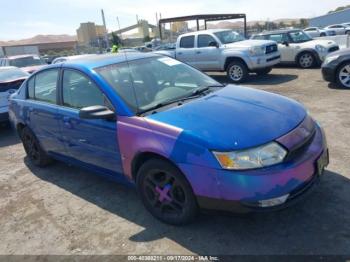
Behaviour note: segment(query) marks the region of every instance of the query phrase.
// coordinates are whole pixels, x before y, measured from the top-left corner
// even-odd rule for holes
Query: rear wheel
[[[159,159],[152,159],[143,164],[139,170],[137,176],[137,188],[143,202],[148,211],[154,216],[165,223],[176,225],[186,224],[192,221],[196,216],[198,212],[198,206],[190,185],[186,179],[179,170],[167,161]]]
[[[263,68],[265,69],[261,69],[257,71],[256,72],[257,75],[262,76],[269,74],[272,70],[272,68]]]
[[[247,78],[249,74],[247,66],[242,62],[237,60],[230,63],[227,68],[227,76],[231,82],[236,83],[240,83],[244,82]]]
[[[320,36],[321,37],[325,37],[327,35],[325,33],[321,33]]]
[[[43,167],[51,163],[53,161],[52,160],[41,147],[39,143],[39,142],[34,134],[28,127],[25,127],[21,130],[20,135],[21,139],[25,150],[27,155],[31,161],[32,162],[37,166]]]
[[[350,31],[346,31],[345,33],[346,35],[350,35]]]
[[[316,59],[315,61],[315,56],[310,52],[302,52],[304,53],[300,54],[297,61],[299,66],[302,68],[311,68],[315,65]]]
[[[340,66],[340,67],[337,71],[336,75],[336,79],[337,83],[340,87],[349,89],[350,87],[350,62],[349,62]]]

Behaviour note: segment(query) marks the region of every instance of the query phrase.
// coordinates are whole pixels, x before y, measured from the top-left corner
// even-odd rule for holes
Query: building
[[[88,22],[86,23],[81,23],[79,28],[75,31],[77,31],[77,36],[79,45],[85,45],[85,46],[89,45],[94,46],[99,44],[99,42],[103,40],[106,34],[106,30],[105,26],[101,25],[94,25],[96,24],[92,22]]]
[[[53,42],[45,43],[25,44],[9,45],[0,47],[0,56],[10,56],[14,55],[31,54],[46,54],[46,53],[51,51],[55,52],[66,51],[75,51],[75,50],[77,43],[76,41],[65,41],[63,42]]]
[[[183,33],[188,32],[188,23],[184,21],[178,21],[180,22],[175,22],[171,23],[171,30],[172,32],[176,32]]]
[[[311,18],[309,21],[309,26],[316,27],[325,27],[329,25],[336,24],[338,24],[350,22],[350,8],[344,10],[332,13],[317,17]]]

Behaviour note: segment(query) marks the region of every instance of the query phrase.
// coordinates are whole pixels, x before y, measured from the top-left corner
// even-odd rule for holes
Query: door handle
[[[201,54],[201,51],[196,51],[196,54]]]
[[[67,116],[63,117],[63,122],[66,127],[71,129],[72,128],[71,119],[70,117],[65,117]]]
[[[184,54],[181,52],[176,53],[179,55],[180,55]]]

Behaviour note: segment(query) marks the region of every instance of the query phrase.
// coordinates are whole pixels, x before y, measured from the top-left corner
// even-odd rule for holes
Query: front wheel
[[[247,66],[243,62],[239,61],[234,61],[229,64],[227,68],[227,76],[231,82],[232,81],[234,83],[240,83],[244,82],[247,78],[249,74]]]
[[[137,174],[136,185],[142,201],[149,212],[158,219],[166,223],[176,225],[186,224],[192,221],[196,216],[198,212],[198,206],[190,185],[184,176],[178,169],[168,162],[160,159],[152,159],[142,165]]]
[[[336,79],[337,83],[340,87],[349,89],[350,87],[350,63],[345,63],[347,64],[343,64],[337,71],[336,75]]]
[[[256,70],[256,74],[259,76],[263,76],[269,74],[272,70],[272,68],[263,68],[265,69],[261,69],[257,71]]]
[[[314,55],[310,52],[305,52],[301,54],[300,54],[297,61],[299,66],[304,69],[311,68],[314,66],[316,61]]]
[[[30,160],[37,166],[43,167],[51,163],[53,161],[52,160],[41,147],[38,140],[34,134],[28,127],[24,127],[22,131],[21,129],[20,135],[25,151]]]

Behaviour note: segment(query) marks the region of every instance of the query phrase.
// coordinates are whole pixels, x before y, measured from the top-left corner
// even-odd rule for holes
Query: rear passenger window
[[[56,91],[58,75],[58,70],[54,69],[50,69],[52,70],[47,70],[36,75],[35,74],[34,95],[34,99],[37,100],[46,102],[54,104],[56,104]]]
[[[194,48],[194,36],[184,36],[186,37],[182,37],[180,41],[180,48]]]
[[[69,107],[80,109],[84,107],[92,106],[97,105],[108,106],[108,102],[103,94],[97,86],[88,78],[84,75],[76,71],[70,70],[66,70],[64,71],[62,87],[63,85],[63,105]]]

